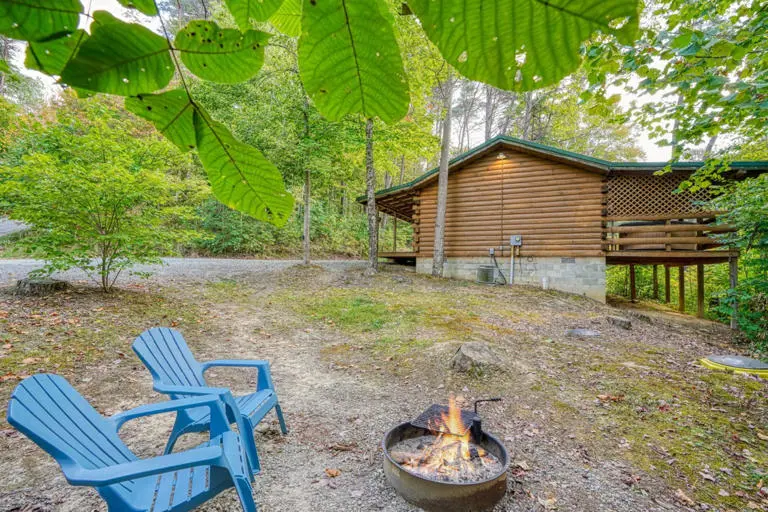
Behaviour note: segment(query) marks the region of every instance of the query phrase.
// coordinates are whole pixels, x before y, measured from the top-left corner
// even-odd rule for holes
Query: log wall
[[[520,256],[586,257],[591,256],[602,256],[602,218],[605,198],[602,175],[523,153],[506,150],[504,159],[497,159],[497,152],[470,163],[452,173],[449,181],[446,232],[446,257],[486,256],[490,247],[507,246],[510,234],[520,234],[524,237]],[[419,257],[432,257],[437,196],[437,180],[420,190],[416,205],[414,244]]]

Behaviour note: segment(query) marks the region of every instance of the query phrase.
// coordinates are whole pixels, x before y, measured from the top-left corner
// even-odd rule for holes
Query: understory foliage
[[[46,260],[45,266],[37,274],[49,274],[75,267],[82,269],[94,278],[105,291],[110,291],[120,274],[137,263],[154,263],[181,244],[189,243],[197,235],[187,228],[195,218],[195,203],[207,188],[199,176],[190,175],[193,168],[190,159],[164,140],[155,136],[144,122],[120,112],[111,101],[80,101],[66,96],[55,112],[45,111],[42,116],[29,118],[16,133],[17,138],[0,157],[0,193],[10,206],[7,214],[32,226],[31,231],[17,242],[23,249]]]
[[[756,350],[768,356],[768,175],[762,175],[756,178],[745,180],[733,186],[729,193],[725,194],[715,202],[715,207],[729,212],[720,219],[723,223],[738,227],[738,232],[729,237],[729,243],[740,250],[741,279],[735,289],[728,290],[718,310],[722,313],[729,315],[733,309],[737,310],[739,326],[744,336],[753,343]]]

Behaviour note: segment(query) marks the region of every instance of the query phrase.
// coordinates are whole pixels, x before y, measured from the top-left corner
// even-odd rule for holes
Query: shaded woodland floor
[[[264,358],[272,361],[273,375],[291,433],[283,438],[271,414],[256,434],[264,468],[255,485],[255,495],[262,511],[413,511],[386,483],[382,469],[381,438],[386,430],[453,394],[466,404],[477,398],[503,396],[504,402],[483,407],[484,426],[503,439],[512,456],[508,492],[498,511],[537,511],[768,510],[768,498],[759,491],[768,485],[768,381],[705,370],[696,361],[712,352],[738,352],[724,326],[665,313],[622,310],[570,295],[524,287],[494,288],[463,282],[434,279],[391,268],[374,277],[364,277],[359,268],[290,267],[202,280],[158,277],[107,296],[86,287],[48,298],[20,298],[0,294],[0,399],[4,405],[19,378],[40,371],[61,373],[105,415],[163,398],[151,391],[151,379],[129,347],[134,337],[153,325],[174,326],[182,331],[199,359]],[[0,428],[0,510],[59,511],[106,510],[92,489],[68,487],[54,461],[4,422]],[[468,375],[448,370],[449,360],[462,341],[487,341],[499,355],[501,369]],[[161,453],[172,418],[156,417],[127,425],[123,438],[140,455]],[[245,391],[256,383],[249,371],[220,370],[209,375],[212,383]],[[237,510],[232,491],[221,495],[200,510]],[[578,327],[599,330],[602,336],[587,339],[566,337],[565,330]],[[633,315],[631,331],[608,324],[606,315]],[[200,438],[188,437],[184,443],[191,446]]]

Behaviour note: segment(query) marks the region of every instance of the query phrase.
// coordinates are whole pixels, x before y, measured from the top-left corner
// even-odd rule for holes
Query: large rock
[[[615,316],[608,316],[607,319],[609,323],[621,328],[628,330],[632,328],[632,324],[631,320],[623,317]]]
[[[26,278],[17,281],[16,287],[14,292],[16,295],[27,296],[42,296],[65,290],[69,287],[66,282],[47,278]]]
[[[455,370],[461,372],[474,372],[497,368],[501,366],[499,358],[487,343],[483,342],[466,342],[457,350],[450,363],[450,367]]]

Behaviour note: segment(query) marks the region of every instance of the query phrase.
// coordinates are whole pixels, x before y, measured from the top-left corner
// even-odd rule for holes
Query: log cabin
[[[602,302],[606,300],[606,269],[608,265],[628,265],[633,279],[635,265],[653,265],[656,277],[659,265],[665,269],[667,300],[669,294],[670,268],[698,267],[699,313],[703,313],[703,266],[729,262],[735,280],[738,253],[711,236],[734,231],[731,227],[715,223],[719,212],[708,211],[709,193],[705,190],[677,193],[678,185],[704,164],[700,162],[675,162],[664,175],[657,175],[668,163],[613,162],[501,135],[457,157],[450,161],[445,232],[445,277],[476,280],[480,269],[492,264],[489,254],[492,249],[501,275],[515,283],[547,287],[586,296]],[[376,192],[376,208],[381,212],[413,225],[412,248],[380,253],[380,257],[415,264],[417,272],[431,273],[437,203],[438,168],[432,170],[407,183]],[[768,171],[768,162],[730,162],[728,176],[737,179]],[[635,287],[631,278],[633,301]],[[684,308],[684,286],[681,303]]]

